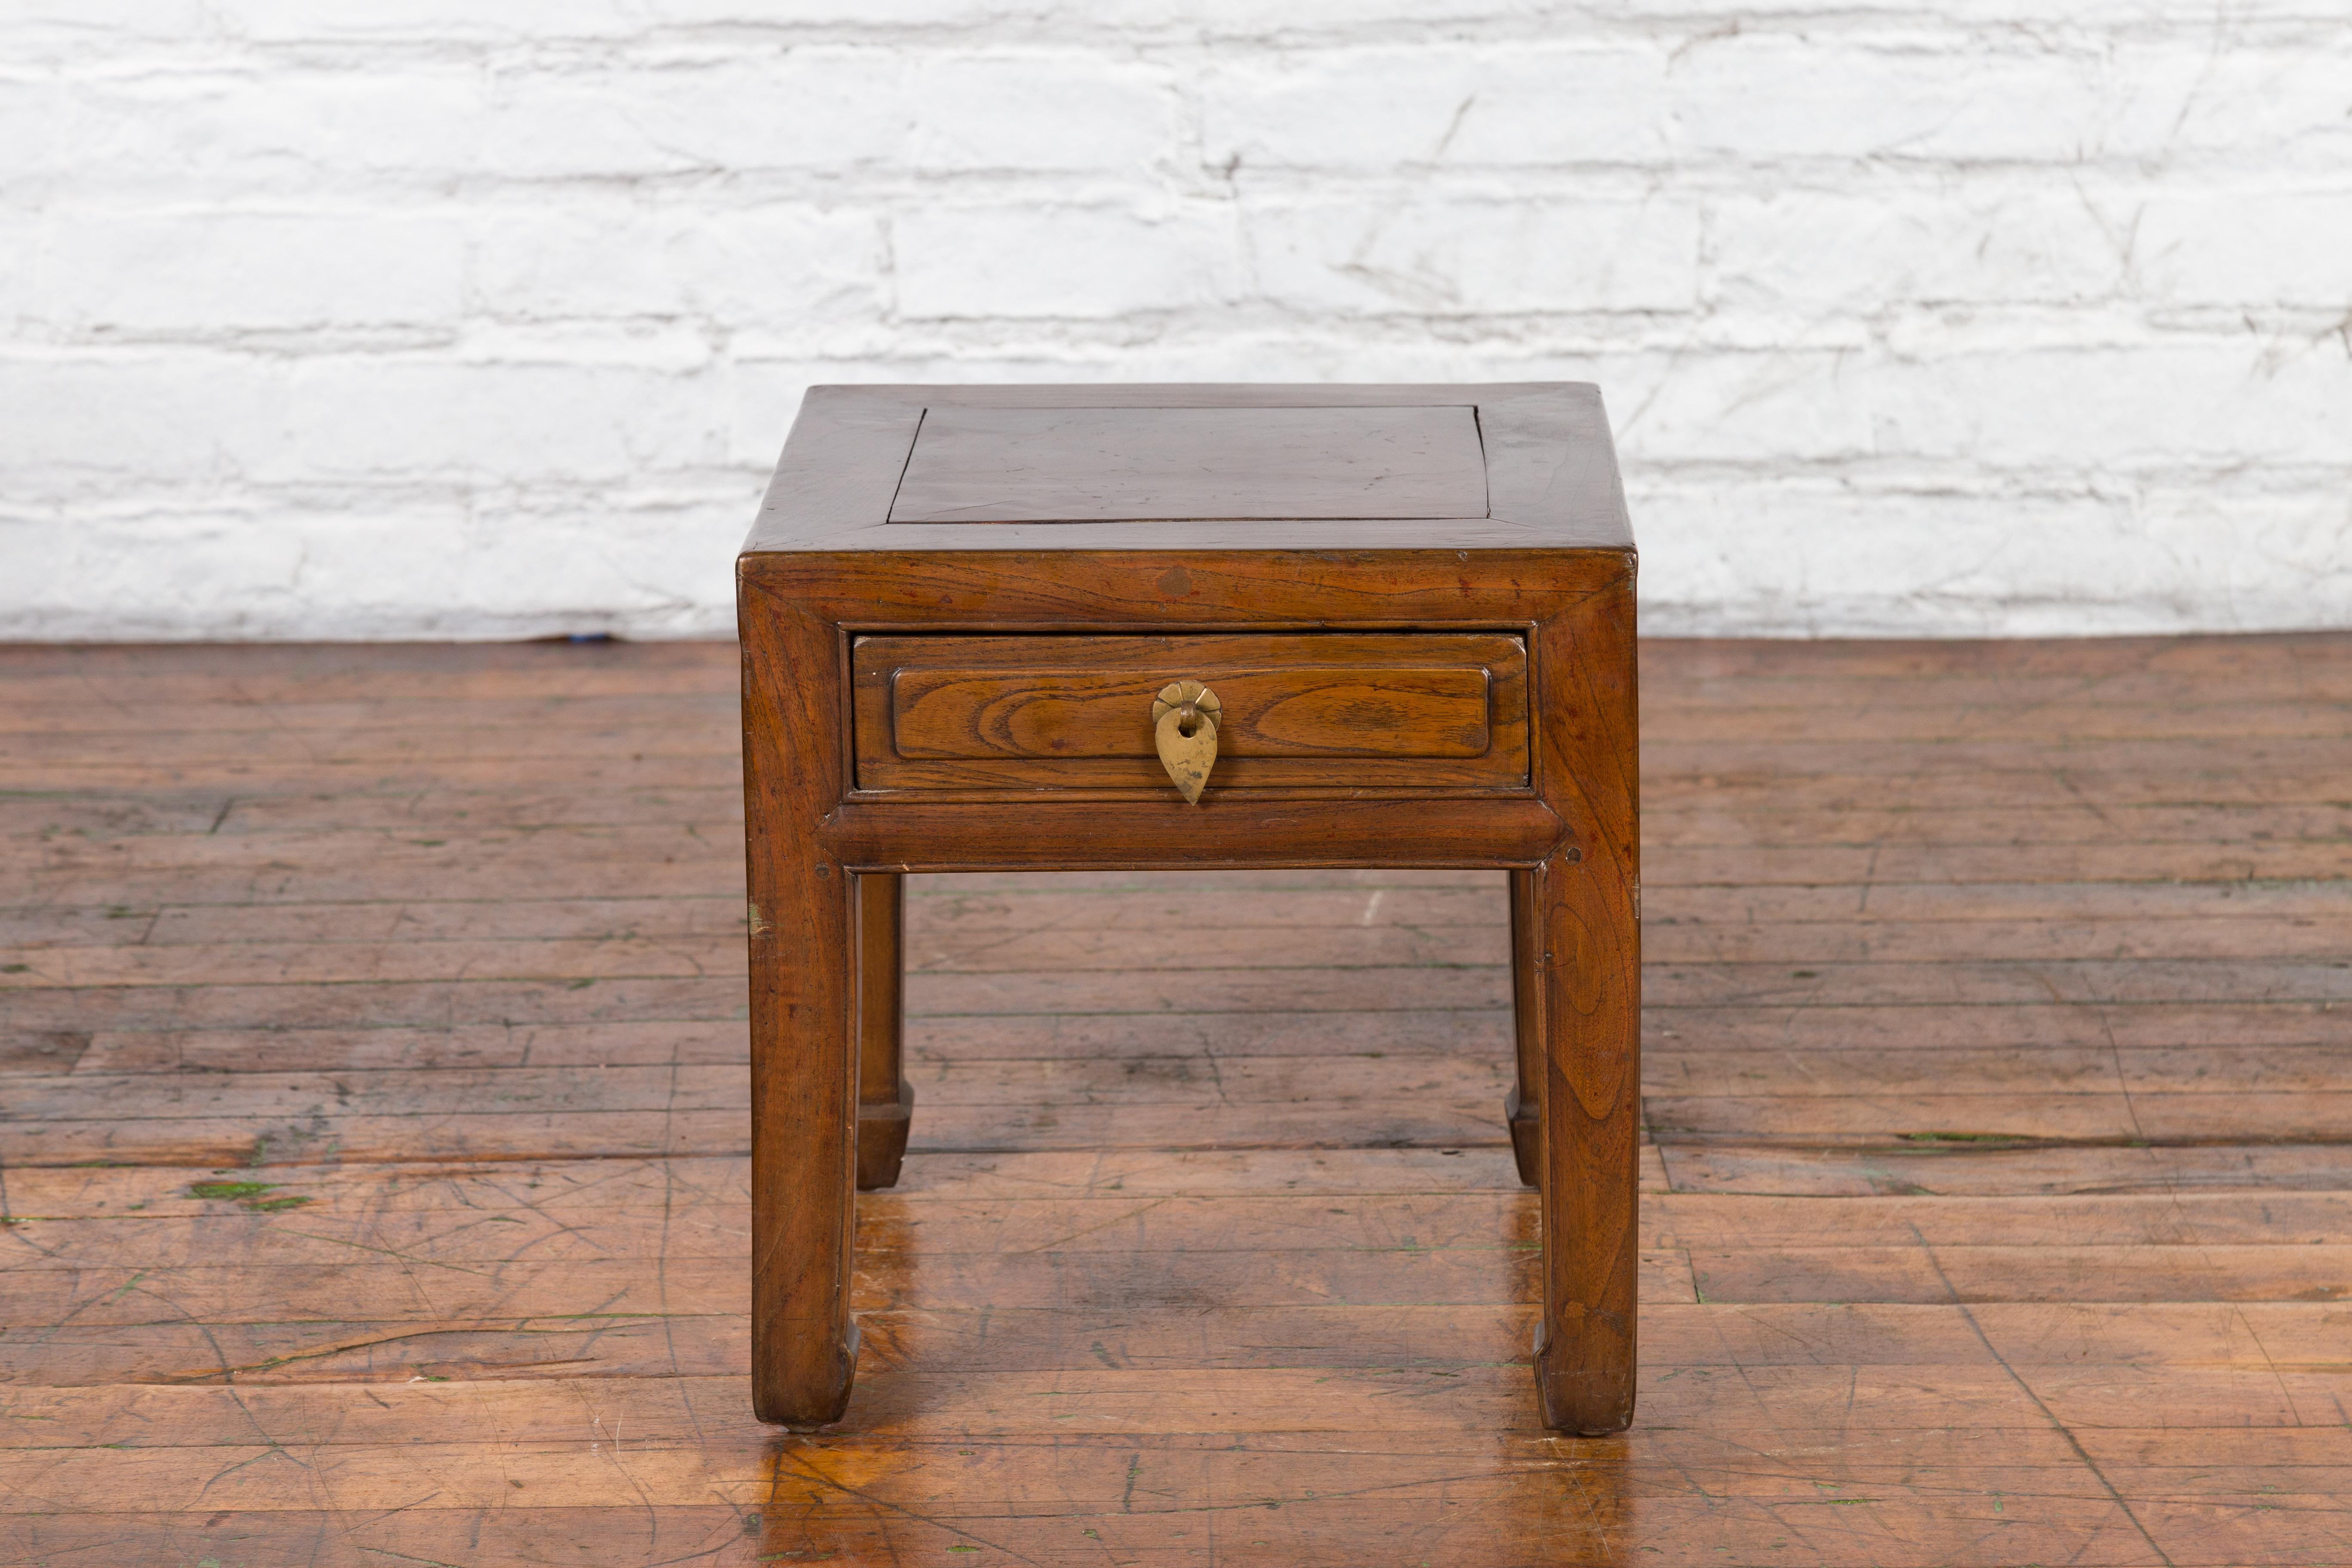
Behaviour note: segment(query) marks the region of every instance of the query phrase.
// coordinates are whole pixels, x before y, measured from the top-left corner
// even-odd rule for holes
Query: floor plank
[[[839,1429],[792,1437],[749,1418],[741,874],[732,648],[690,645],[0,648],[0,1562],[1126,1563],[2305,1563],[2352,1557],[2352,635],[2078,642],[1644,645],[1645,1169],[1640,1418],[1622,1439],[1554,1439],[1537,1429],[1528,1373],[1534,1215],[1499,1123],[1511,1039],[1499,879],[1481,873],[1288,872],[917,879],[909,909],[915,1132],[903,1185],[860,1202],[861,1380]]]

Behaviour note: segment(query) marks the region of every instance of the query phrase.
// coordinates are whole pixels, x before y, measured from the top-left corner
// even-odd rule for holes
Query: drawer
[[[1152,702],[1165,685],[1187,679],[1202,681],[1220,701],[1217,754],[1207,794],[1240,789],[1525,790],[1529,780],[1525,639],[1517,633],[1250,633],[1123,637],[1083,635],[864,636],[853,643],[855,777],[861,791],[1064,790],[1171,795],[1174,789],[1156,753]]]

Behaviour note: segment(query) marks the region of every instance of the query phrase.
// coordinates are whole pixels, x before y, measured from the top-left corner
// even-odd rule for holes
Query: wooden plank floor
[[[1538,1429],[1529,1374],[1532,1201],[1513,1181],[1500,1120],[1508,1043],[1500,879],[1456,873],[924,879],[911,909],[918,1120],[904,1186],[860,1204],[858,1393],[838,1432],[799,1439],[758,1427],[748,1413],[742,913],[731,648],[620,646],[0,649],[0,1563],[48,1564],[1253,1563],[2241,1564],[2352,1563],[2352,636],[2004,645],[1655,644],[1645,648],[1647,1087],[1640,1421],[1620,1440],[1553,1439]]]

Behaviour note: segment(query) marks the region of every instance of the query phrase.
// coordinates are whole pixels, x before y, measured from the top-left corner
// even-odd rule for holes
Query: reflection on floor
[[[1533,1200],[1515,1184],[1500,1117],[1509,1060],[1501,879],[1483,873],[922,879],[909,905],[918,1118],[903,1186],[861,1202],[862,1375],[838,1431],[793,1439],[749,1417],[740,853],[732,649],[683,647],[0,649],[0,1200],[1,1561],[61,1563],[2302,1563],[2352,1559],[2352,636],[1997,645],[1654,644],[1644,648],[1648,1027],[1641,1417],[1622,1440],[1557,1440],[1538,1430],[1528,1372]]]

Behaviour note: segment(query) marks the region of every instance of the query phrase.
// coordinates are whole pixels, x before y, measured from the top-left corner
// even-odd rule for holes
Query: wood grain
[[[755,533],[738,560],[752,969],[756,1161],[769,1173],[755,1200],[755,1404],[764,1418],[807,1429],[841,1416],[857,1331],[838,1311],[845,1247],[807,1220],[837,1205],[832,1123],[840,1037],[857,1033],[835,973],[857,963],[831,906],[852,876],[938,870],[1459,865],[1528,871],[1534,928],[1522,994],[1543,1035],[1543,1072],[1522,1071],[1513,1100],[1539,1119],[1543,1320],[1535,1377],[1547,1426],[1591,1436],[1623,1429],[1633,1414],[1640,1002],[1633,558],[1629,541],[1596,545],[1562,510],[1622,520],[1614,458],[1591,388],[1521,388],[1496,400],[1491,445],[1481,389],[1360,388],[1325,405],[1294,386],[1163,403],[1136,387],[1055,405],[1006,387],[924,392],[885,526],[908,534],[884,555],[848,547],[877,520],[835,503],[874,495],[889,463],[887,405],[835,440],[841,399],[812,395],[789,440]],[[1402,550],[1381,522],[1436,511],[1475,468],[1480,500],[1545,476],[1536,516],[1560,536],[1519,549],[1437,550],[1450,530],[1433,527]],[[1189,694],[1213,679],[1234,689],[1180,765],[1165,718],[1148,754],[1136,722],[1180,675]],[[1081,531],[996,549],[1003,526],[1159,519],[1116,542]],[[1039,795],[1122,778],[1134,799]],[[1526,660],[1541,700],[1494,688]],[[1236,519],[1266,528],[1246,549],[1223,540]],[[1201,798],[1228,727],[1234,763]],[[1496,729],[1524,715],[1525,740],[1497,747]],[[916,796],[940,784],[973,792],[961,801]],[[1157,789],[1156,759],[1181,790]]]
[[[856,1183],[860,1190],[886,1189],[898,1181],[910,1125],[915,1093],[904,1072],[905,963],[904,942],[904,878],[883,874],[860,876],[855,883],[857,1068]]]
[[[747,546],[750,551],[1148,551],[1164,571],[1166,550],[1252,551],[1628,549],[1632,540],[1598,390],[1586,383],[1427,385],[1261,384],[815,386],[807,393]],[[1019,411],[1068,411],[1077,406],[1113,416],[1131,409],[1213,411],[1230,422],[1236,411],[1314,411],[1303,429],[1296,412],[1275,413],[1267,427],[1273,439],[1244,442],[1265,455],[1254,477],[1297,486],[1282,504],[1229,504],[1210,483],[1161,469],[1166,493],[1191,495],[1202,510],[1179,509],[1181,534],[1143,540],[1122,521],[1007,521],[1022,510],[1101,518],[1103,484],[1081,497],[1062,470],[1005,490],[1036,465],[1004,463],[999,430],[994,458],[964,452],[965,471],[992,480],[981,489],[923,486],[949,502],[977,504],[992,522],[892,520],[921,425],[933,416],[1006,421]],[[1484,471],[1484,504],[1471,501],[1470,454],[1438,436],[1393,486],[1433,507],[1428,515],[1405,517],[1383,504],[1388,483],[1361,483],[1385,468],[1363,452],[1363,437],[1384,419],[1425,429],[1431,406],[1450,409],[1475,406],[1476,457]],[[1349,485],[1299,476],[1298,469],[1328,457],[1340,433],[1354,438]],[[1232,455],[1215,447],[1211,431],[1188,431],[1183,461],[1192,469],[1223,470]],[[1087,442],[1071,440],[1055,457],[1082,468]],[[1331,423],[1358,410],[1352,428]]]
[[[2233,707],[2303,701],[2317,733],[2352,689],[2352,637],[2013,643],[1644,645],[1644,1194],[1635,1247],[1643,1373],[1634,1426],[1601,1443],[1541,1435],[1527,1397],[1536,1216],[1502,1119],[1514,1056],[1506,874],[1490,870],[997,873],[906,880],[906,1074],[923,1097],[898,1187],[860,1195],[849,1289],[866,1323],[852,1433],[782,1437],[750,1419],[743,888],[731,646],[0,649],[1,853],[0,982],[0,1561],[256,1563],[921,1561],[1517,1564],[1534,1538],[1571,1562],[2310,1563],[2342,1560],[2352,1160],[2341,991],[2352,886],[2328,822],[2341,773],[2249,751]],[[1808,742],[1800,714],[1871,701],[1912,714],[1880,741]],[[1997,755],[1952,752],[1990,703],[2032,719]],[[105,742],[101,762],[15,744],[39,728]],[[2068,713],[2168,741],[2069,742]],[[1732,739],[1770,709],[1781,741]]]
[[[983,523],[1110,521],[1480,518],[1487,516],[1486,465],[1474,405],[1446,405],[1236,407],[979,407],[952,405],[925,408],[887,515],[893,523]],[[1201,462],[1204,449],[1216,455],[1213,466]]]
[[[1151,700],[1172,679],[1199,679],[1220,698],[1215,792],[1264,788],[1526,789],[1529,783],[1525,642],[1518,636],[1473,633],[1328,634],[1169,637],[859,637],[852,647],[857,784],[860,789],[1109,789],[1145,795],[1166,792],[1151,727]]]

